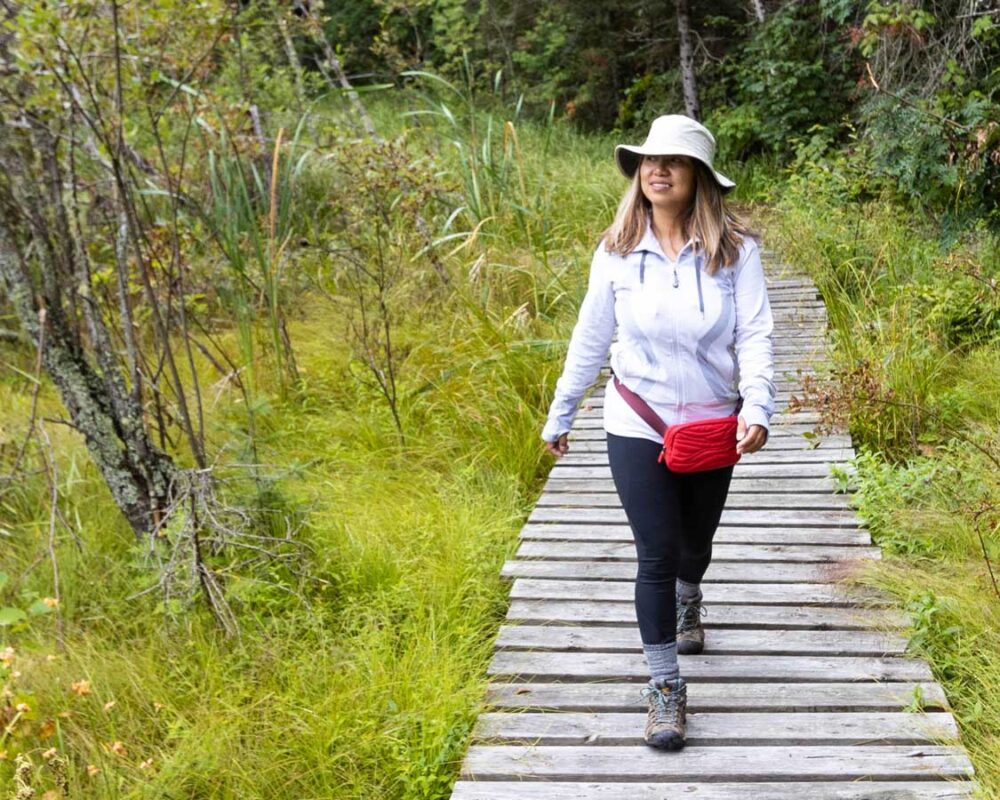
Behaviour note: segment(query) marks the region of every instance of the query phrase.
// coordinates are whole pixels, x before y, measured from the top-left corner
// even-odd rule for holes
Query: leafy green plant
[[[28,624],[32,618],[51,614],[57,606],[58,602],[55,598],[39,597],[35,591],[21,594],[20,602],[15,605],[8,605],[0,606],[0,628],[11,627],[15,630]],[[9,582],[9,574],[0,571],[0,594]]]
[[[743,158],[755,152],[775,153],[786,160],[793,154],[787,144],[813,125],[834,122],[848,110],[848,93],[854,82],[852,76],[854,66],[850,54],[838,45],[836,29],[826,24],[826,11],[821,4],[787,3],[768,15],[766,21],[751,30],[751,35],[726,57],[724,68],[725,79],[732,88],[732,100],[712,111],[711,119],[725,135],[720,137],[724,155],[733,158]]]

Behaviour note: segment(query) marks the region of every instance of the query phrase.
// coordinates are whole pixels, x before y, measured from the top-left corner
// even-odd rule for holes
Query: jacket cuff
[[[542,431],[541,436],[542,440],[548,442],[552,442],[556,440],[564,433],[569,433],[571,426],[566,425],[562,420],[557,418],[557,419],[547,421]]]
[[[749,405],[743,407],[739,413],[744,419],[748,428],[754,424],[762,426],[769,435],[769,415],[761,406]]]

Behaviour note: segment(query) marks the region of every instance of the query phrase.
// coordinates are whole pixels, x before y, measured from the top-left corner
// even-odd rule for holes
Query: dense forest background
[[[615,143],[641,141],[653,116],[684,111],[701,117],[719,138],[719,168],[738,182],[733,198],[780,262],[815,279],[829,310],[831,366],[800,399],[823,410],[823,424],[848,427],[859,453],[853,474],[838,475],[887,557],[859,579],[892,593],[911,616],[912,651],[930,661],[953,706],[985,797],[1000,798],[1000,437],[1000,8],[985,0],[503,2],[456,0],[109,2],[0,3],[0,575],[0,786],[19,797],[158,798],[447,798],[484,697],[486,668],[508,596],[499,574],[549,467],[538,436],[584,287],[590,255],[625,186],[610,157]]]
[[[524,113],[539,119],[551,114],[570,121],[580,130],[644,134],[648,121],[660,113],[684,109],[677,6],[685,8],[694,43],[692,58],[704,122],[717,133],[723,158],[743,161],[754,156],[770,156],[785,164],[797,155],[808,158],[838,149],[865,163],[882,187],[890,184],[906,198],[953,215],[957,209],[994,220],[998,183],[996,108],[997,17],[995,4],[978,0],[873,3],[844,0],[793,3],[737,1],[683,4],[638,0],[614,4],[599,2],[397,2],[373,0],[330,7],[326,29],[330,40],[340,43],[347,70],[364,82],[396,81],[408,70],[431,70],[501,101],[522,101]]]

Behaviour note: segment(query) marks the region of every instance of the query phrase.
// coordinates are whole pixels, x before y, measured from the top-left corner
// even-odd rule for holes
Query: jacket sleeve
[[[773,322],[758,245],[747,236],[734,276],[736,318],[735,329],[735,346],[740,375],[739,390],[743,400],[741,412],[748,426],[757,424],[769,431],[769,422],[774,410],[775,389],[774,382],[773,337]]]
[[[557,382],[555,392],[541,436],[544,441],[553,441],[570,430],[580,399],[596,378],[607,355],[615,331],[614,292],[608,269],[608,259],[603,243],[598,246],[591,263],[587,291],[580,308],[578,318],[572,333],[562,374]]]

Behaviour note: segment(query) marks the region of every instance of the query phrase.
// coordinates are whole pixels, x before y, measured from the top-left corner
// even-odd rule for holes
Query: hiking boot
[[[691,655],[702,653],[704,645],[704,629],[701,623],[701,616],[707,612],[699,600],[691,603],[683,603],[678,599],[677,604],[677,614],[676,637],[678,654]]]
[[[642,690],[642,696],[648,700],[649,708],[644,737],[646,744],[655,748],[674,750],[680,750],[685,745],[686,719],[686,705],[687,699],[686,684],[682,678],[671,681],[664,681],[658,685],[651,680],[648,686]]]

